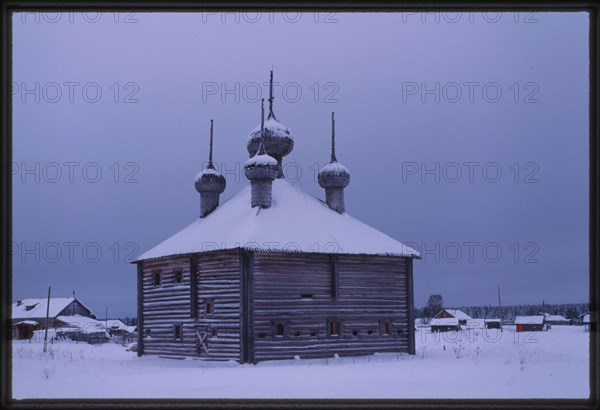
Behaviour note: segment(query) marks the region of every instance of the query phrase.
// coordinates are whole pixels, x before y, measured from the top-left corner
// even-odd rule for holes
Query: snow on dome
[[[348,170],[345,166],[340,163],[336,161],[334,161],[327,163],[320,171],[320,173],[327,173],[339,175],[340,174],[349,174]]]
[[[219,176],[221,175],[216,169],[207,167],[203,171],[199,172],[196,176],[195,181],[201,180],[204,174],[205,175],[212,175]]]
[[[264,131],[265,137],[287,137],[293,139],[290,129],[273,118],[270,115],[264,123]],[[260,136],[261,126],[260,124],[252,130],[249,135],[250,140],[254,139],[258,139]]]
[[[276,159],[266,154],[259,154],[261,155],[256,155],[246,161],[245,166],[245,167],[260,166],[269,165],[273,165],[277,166],[278,163]]]
[[[354,254],[420,257],[419,253],[413,249],[345,213],[340,214],[328,208],[324,202],[308,194],[298,187],[283,179],[275,179],[272,186],[272,204],[270,208],[257,210],[248,206],[251,194],[251,187],[247,186],[235,196],[221,205],[207,217],[199,219],[153,248],[139,256],[136,261],[215,250],[242,248],[255,251]]]

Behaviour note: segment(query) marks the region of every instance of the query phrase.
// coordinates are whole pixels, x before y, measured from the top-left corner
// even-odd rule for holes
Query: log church
[[[413,309],[413,259],[420,258],[419,253],[398,241],[350,216],[346,211],[344,192],[350,181],[350,172],[337,159],[335,151],[335,120],[332,112],[331,147],[330,161],[318,172],[318,183],[324,190],[324,201],[312,196],[284,178],[282,160],[293,150],[294,140],[290,129],[277,120],[273,108],[272,73],[266,120],[263,105],[260,125],[250,132],[247,142],[249,157],[243,168],[250,184],[226,202],[220,204],[220,196],[226,188],[226,179],[213,166],[213,124],[211,119],[209,159],[207,166],[196,176],[195,187],[200,197],[200,216],[191,224],[137,258],[138,330],[138,355],[194,357],[210,360],[235,360],[241,363],[255,363],[263,360],[361,355],[383,352],[415,353]],[[374,213],[384,199],[373,204]]]

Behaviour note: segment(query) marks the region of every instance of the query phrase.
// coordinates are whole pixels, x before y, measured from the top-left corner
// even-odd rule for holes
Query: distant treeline
[[[502,315],[504,320],[509,321],[514,320],[515,316],[524,315],[538,315],[544,312],[553,315],[561,315],[568,319],[577,319],[578,316],[589,310],[589,303],[572,303],[570,304],[540,304],[508,306],[502,306]],[[458,309],[464,312],[473,318],[478,318],[482,319],[489,318],[500,318],[499,306],[473,306],[445,307],[449,309]],[[415,317],[425,317],[425,308],[415,308]]]

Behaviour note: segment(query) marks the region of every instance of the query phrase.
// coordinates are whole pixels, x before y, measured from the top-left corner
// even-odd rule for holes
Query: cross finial
[[[211,118],[210,122],[211,126],[210,127],[210,140],[209,155],[209,159],[208,168],[214,168],[212,159],[213,151],[213,121]]]
[[[262,98],[261,101],[261,125],[259,148],[257,154],[257,155],[261,155],[265,154],[265,151],[263,143],[264,122],[264,98]]]
[[[337,162],[337,160],[335,154],[335,125],[334,112],[332,112],[332,117],[331,115],[332,123],[332,137],[331,156],[331,162]]]
[[[269,112],[268,117],[271,118],[271,117],[276,119],[273,110],[273,102],[274,98],[273,93],[273,69],[271,69],[270,73],[269,94],[269,100],[268,98],[269,104]]]

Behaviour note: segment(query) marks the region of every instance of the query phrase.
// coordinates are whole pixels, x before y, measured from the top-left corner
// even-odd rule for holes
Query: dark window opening
[[[214,337],[218,335],[217,329],[216,328],[212,328],[211,332],[211,336],[213,336]]]
[[[353,336],[357,336],[359,335],[359,331],[357,330],[353,330],[352,333]]]
[[[205,305],[206,316],[207,315],[213,315],[214,311],[214,301],[212,300],[206,300]]]
[[[402,335],[403,334],[403,330],[402,329],[398,329],[397,332],[398,335]]]
[[[311,338],[312,337],[316,337],[317,336],[317,332],[314,330],[313,329],[310,333]]]
[[[173,280],[175,284],[179,284],[182,283],[183,279],[183,276],[182,271],[179,270],[174,272],[174,278]]]
[[[374,334],[373,333],[373,330],[368,330],[367,334],[370,335]]]
[[[275,325],[275,336],[278,337],[283,337],[284,335],[284,325],[280,323]]]
[[[154,272],[153,275],[153,283],[154,287],[159,287],[161,284],[161,273],[159,272]]]
[[[258,338],[260,339],[264,339],[266,337],[266,333],[264,332],[259,332],[258,334]]]
[[[313,296],[313,294],[308,294],[309,293],[305,294],[301,294],[300,297],[303,298],[312,298]]]
[[[333,321],[329,322],[329,326],[328,328],[330,337],[331,336],[339,336],[340,330],[340,325],[338,321]]]
[[[145,329],[144,333],[144,337],[151,337],[151,329]]]
[[[389,335],[390,333],[390,326],[389,322],[385,321],[381,321],[383,322],[380,322],[380,334],[383,335]]]
[[[37,304],[31,305],[27,305],[26,307],[26,311],[29,311],[36,307],[39,303]]]
[[[330,264],[331,286],[331,297],[333,298],[337,298],[338,296],[338,259],[337,255],[331,255],[330,258]]]
[[[177,340],[182,340],[183,337],[182,326],[181,324],[178,324],[174,325],[174,339]]]
[[[298,330],[296,331],[295,331],[294,335],[297,337],[301,336],[301,332]]]

